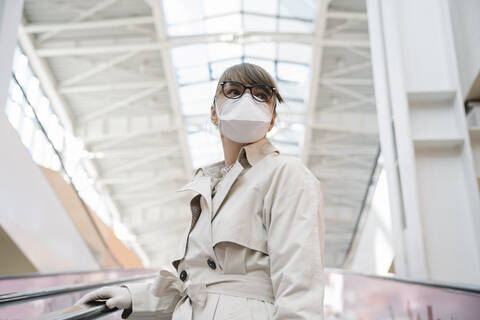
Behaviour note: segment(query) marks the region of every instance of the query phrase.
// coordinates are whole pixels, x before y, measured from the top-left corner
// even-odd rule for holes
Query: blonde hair
[[[225,70],[219,79],[216,90],[215,96],[218,96],[221,92],[221,87],[220,83],[227,80],[237,81],[249,85],[262,84],[266,84],[276,88],[274,91],[275,102],[283,103],[284,101],[278,90],[278,88],[275,81],[269,73],[263,68],[255,64],[249,63],[244,62],[230,67]],[[274,112],[276,115],[276,107],[277,103],[275,103],[274,108]]]

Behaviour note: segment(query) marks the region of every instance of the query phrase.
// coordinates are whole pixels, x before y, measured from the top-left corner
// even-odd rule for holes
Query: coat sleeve
[[[270,260],[270,272],[275,300],[273,320],[308,320],[315,319],[324,320],[324,215],[323,198],[320,181],[299,161],[293,163],[289,163],[280,170],[272,182],[273,191],[270,207],[267,213],[266,224],[269,256]]]
[[[125,310],[122,314],[122,318],[131,320],[150,319],[170,319],[177,303],[181,297],[180,295],[181,285],[180,281],[176,275],[166,269],[162,269],[157,276],[154,281],[138,283],[126,283],[119,286],[129,289],[132,299],[132,308]]]

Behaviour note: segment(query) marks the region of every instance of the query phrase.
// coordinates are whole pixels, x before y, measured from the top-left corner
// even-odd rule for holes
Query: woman
[[[324,236],[323,199],[320,183],[297,157],[283,155],[266,139],[266,134],[273,127],[276,116],[276,105],[283,100],[272,77],[262,68],[253,64],[243,63],[228,68],[220,78],[211,109],[211,122],[219,128],[225,159],[196,170],[192,181],[176,191],[194,190],[195,194],[191,200],[192,223],[186,230],[172,262],[175,273],[162,269],[153,283],[126,284],[116,287],[104,287],[83,296],[76,304],[98,299],[106,299],[107,306],[125,309],[121,318],[146,318],[184,320],[270,319],[277,320],[310,319],[323,319],[324,276]]]

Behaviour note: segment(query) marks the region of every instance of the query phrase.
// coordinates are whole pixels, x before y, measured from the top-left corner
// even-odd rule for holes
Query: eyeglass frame
[[[276,89],[277,88],[267,84],[257,84],[250,86],[245,85],[242,83],[237,81],[231,80],[227,80],[220,82],[220,84],[222,88],[222,93],[226,98],[231,99],[237,99],[241,98],[247,89],[249,89],[251,94],[253,98],[254,99],[259,102],[269,102],[275,95]],[[242,92],[238,97],[232,98],[228,97],[225,93],[224,91],[224,87],[225,83],[233,83],[240,84],[244,88]],[[252,88],[257,87],[259,86],[265,86],[271,89],[272,90],[272,94],[267,101],[258,100],[252,92]],[[273,107],[276,107],[276,103],[275,106]]]

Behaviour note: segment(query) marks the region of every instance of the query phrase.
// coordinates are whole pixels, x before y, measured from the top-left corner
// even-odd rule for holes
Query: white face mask
[[[240,143],[247,143],[254,142],[265,136],[272,118],[272,112],[269,108],[266,102],[259,102],[254,99],[251,94],[245,93],[238,99],[228,99],[218,107],[216,101],[214,101],[217,116],[219,120],[218,127],[222,134],[231,140]]]

